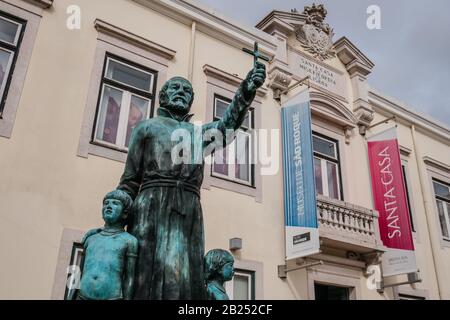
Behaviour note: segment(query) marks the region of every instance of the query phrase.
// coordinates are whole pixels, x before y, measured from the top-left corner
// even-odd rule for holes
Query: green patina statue
[[[220,249],[215,249],[210,251],[206,254],[204,263],[205,265],[205,276],[207,295],[208,300],[230,300],[225,290],[224,286],[224,282],[232,280],[234,273],[234,258],[228,251]]]
[[[84,256],[83,273],[81,278],[80,287],[75,297],[80,300],[120,300],[124,299],[128,300],[133,298],[134,277],[136,260],[138,251],[138,242],[136,238],[125,231],[124,227],[128,212],[131,207],[132,200],[128,194],[120,190],[116,190],[109,193],[104,197],[102,214],[105,222],[104,228],[90,230],[84,237],[82,242],[84,249]]]
[[[202,141],[201,150],[206,151],[197,158],[194,153],[185,156],[181,162],[173,161],[172,152],[178,143],[173,138],[173,134],[180,129],[192,136],[199,128],[189,122],[192,115],[188,113],[195,98],[191,82],[179,76],[166,81],[159,94],[160,106],[157,111],[158,116],[141,122],[133,130],[124,172],[117,189],[127,192],[134,200],[129,219],[127,231],[138,239],[139,251],[136,267],[134,299],[206,299],[206,292],[204,282],[204,231],[202,210],[200,200],[200,190],[203,180],[204,158],[214,151],[210,144],[216,143],[218,149],[229,141]],[[238,89],[232,101],[221,119],[201,126],[199,130],[203,133],[214,130],[226,136],[229,131],[236,131],[244,121],[257,90],[264,83],[266,75],[264,64],[258,62],[256,55],[254,66]]]

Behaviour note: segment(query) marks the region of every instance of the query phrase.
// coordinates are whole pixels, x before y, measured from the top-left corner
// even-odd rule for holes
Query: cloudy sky
[[[428,115],[450,127],[450,0],[435,0],[431,1],[417,0],[315,0],[317,4],[324,3],[328,11],[327,21],[336,33],[335,40],[343,36],[347,37],[376,64],[375,68],[369,79],[371,85],[385,94],[404,102],[413,110]],[[272,10],[290,11],[293,7],[302,12],[305,5],[310,5],[314,0],[196,0],[206,5],[242,24],[253,27]],[[378,5],[381,10],[381,30],[369,30],[366,25],[368,16],[366,12],[369,5]]]

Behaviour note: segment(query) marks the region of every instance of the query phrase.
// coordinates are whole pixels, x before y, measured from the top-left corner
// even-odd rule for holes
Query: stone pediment
[[[317,115],[321,117],[332,121],[332,122],[341,126],[344,128],[349,128],[353,129],[357,125],[357,120],[353,113],[343,104],[339,101],[331,97],[327,94],[322,93],[319,91],[311,91],[310,95],[312,107],[312,112]]]

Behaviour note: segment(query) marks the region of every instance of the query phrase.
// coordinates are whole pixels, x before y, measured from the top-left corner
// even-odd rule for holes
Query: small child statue
[[[120,190],[114,190],[105,196],[103,202],[102,216],[105,222],[104,228],[90,230],[84,237],[82,241],[84,249],[84,255],[83,272],[80,283],[80,288],[77,295],[77,300],[129,300],[133,298],[133,291],[135,267],[138,250],[138,242],[136,238],[128,233],[124,229],[128,213],[132,204],[132,199],[128,194]]]
[[[222,249],[215,249],[208,252],[205,257],[205,275],[207,295],[208,300],[230,300],[225,290],[224,286],[224,282],[232,280],[234,273],[234,259],[232,255],[227,251]]]

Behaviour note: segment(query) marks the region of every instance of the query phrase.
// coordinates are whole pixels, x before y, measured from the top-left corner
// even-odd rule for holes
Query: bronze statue
[[[206,299],[204,283],[203,265],[204,251],[204,231],[202,210],[200,200],[200,190],[203,179],[204,159],[208,154],[202,154],[199,162],[194,159],[180,163],[173,162],[171,153],[177,142],[171,139],[173,132],[181,128],[193,136],[196,129],[189,121],[192,115],[188,113],[195,97],[190,81],[176,76],[165,83],[159,94],[160,106],[157,112],[158,116],[139,123],[133,131],[124,172],[117,189],[127,192],[134,200],[127,230],[139,240],[139,255],[136,267],[134,299]],[[257,90],[264,83],[266,75],[265,66],[257,61],[256,54],[254,66],[240,86],[222,119],[204,125],[200,128],[203,133],[213,129],[225,135],[227,130],[236,131],[244,121]],[[213,141],[202,141],[202,147],[205,151]],[[223,147],[224,142],[214,141],[219,147]]]
[[[234,273],[234,259],[232,255],[227,251],[222,249],[215,249],[208,252],[205,257],[205,276],[207,295],[208,300],[230,300],[225,290],[224,286],[224,282],[232,280]]]
[[[75,297],[80,300],[127,300],[132,299],[133,295],[134,273],[138,247],[138,242],[135,237],[125,232],[124,226],[128,212],[131,207],[132,201],[128,194],[120,190],[116,190],[109,193],[104,197],[102,214],[105,222],[104,228],[90,230],[84,237],[82,241],[84,249],[84,255],[83,272],[78,293],[71,291],[69,298],[71,300]]]

